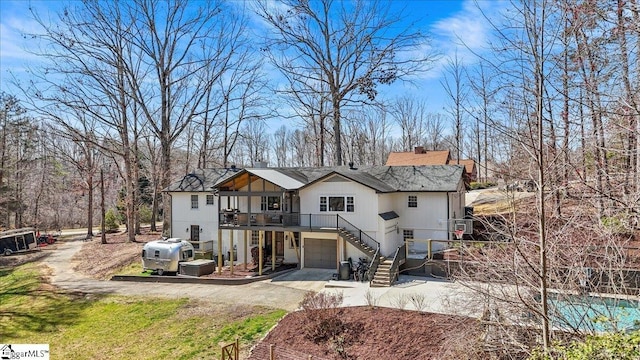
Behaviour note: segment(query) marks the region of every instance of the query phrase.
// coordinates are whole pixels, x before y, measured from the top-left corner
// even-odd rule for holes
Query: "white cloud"
[[[476,54],[483,54],[486,50],[486,46],[492,32],[491,24],[486,17],[492,17],[511,3],[504,1],[481,1],[465,0],[461,10],[449,17],[440,20],[434,23],[431,28],[434,49],[440,53],[441,57],[434,65],[433,69],[423,76],[424,79],[433,79],[441,77],[442,72],[449,60],[456,56],[463,65],[473,64],[477,59]]]

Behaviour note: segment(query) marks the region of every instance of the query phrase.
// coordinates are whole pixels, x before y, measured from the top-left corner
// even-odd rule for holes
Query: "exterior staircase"
[[[393,259],[382,258],[378,267],[370,284],[371,287],[390,287],[396,279],[391,273],[391,268],[393,263]]]
[[[338,217],[338,225],[337,229],[339,236],[358,249],[366,256],[370,259],[372,259],[368,275],[370,280],[370,287],[389,287],[397,280],[398,268],[400,264],[404,263],[404,258],[405,246],[398,248],[395,255],[389,259],[379,254],[379,243],[365,233],[342,218]]]
[[[373,248],[367,244],[351,232],[343,228],[338,228],[338,232],[341,237],[357,248],[370,258],[372,258],[375,254],[377,249]]]

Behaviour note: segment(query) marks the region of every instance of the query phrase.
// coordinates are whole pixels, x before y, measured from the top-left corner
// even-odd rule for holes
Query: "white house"
[[[373,276],[382,262],[397,270],[408,252],[404,247],[406,240],[414,252],[426,253],[425,243],[411,244],[411,239],[451,239],[450,220],[464,217],[465,190],[463,178],[463,165],[435,165],[431,166],[376,166],[358,167],[286,168],[212,169],[190,174],[167,189],[172,200],[171,235],[181,237],[188,235],[191,240],[213,240],[215,245],[220,236],[225,253],[232,247],[237,250],[239,261],[243,261],[245,255],[244,246],[261,248],[263,261],[267,260],[272,267],[279,263],[294,263],[301,267],[338,268],[341,261],[363,257],[371,261]]]

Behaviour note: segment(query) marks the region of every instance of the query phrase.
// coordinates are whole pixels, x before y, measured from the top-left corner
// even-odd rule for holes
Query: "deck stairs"
[[[377,269],[371,282],[370,287],[389,287],[396,281],[396,276],[391,275],[391,268],[393,263],[393,259],[387,259],[385,257],[383,261],[381,258],[380,264]]]
[[[383,256],[379,256],[377,264],[379,264],[375,271],[370,283],[371,287],[388,287],[392,285],[398,277],[391,275],[391,268],[393,263],[393,259],[388,259]],[[373,248],[363,241],[353,233],[343,228],[339,228],[338,231],[339,235],[349,243],[357,248],[365,254],[369,258],[373,258],[376,254],[377,249]]]
[[[376,249],[371,247],[351,232],[343,228],[338,228],[338,232],[341,237],[357,248],[370,258],[372,258],[376,252]]]

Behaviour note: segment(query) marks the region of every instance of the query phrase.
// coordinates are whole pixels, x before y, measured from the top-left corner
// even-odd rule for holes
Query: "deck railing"
[[[390,268],[390,284],[392,284],[397,280],[399,273],[399,269],[400,265],[406,262],[406,243],[399,247],[398,247],[394,255],[392,264]]]
[[[367,272],[367,278],[370,283],[374,280],[374,276],[380,263],[380,248],[378,247],[375,252],[372,259],[370,265],[369,263],[369,268]]]

